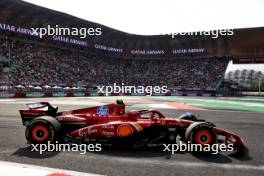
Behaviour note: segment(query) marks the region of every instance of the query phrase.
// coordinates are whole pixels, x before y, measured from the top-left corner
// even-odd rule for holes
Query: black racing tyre
[[[25,133],[26,138],[29,144],[43,144],[48,142],[49,140],[50,142],[51,143],[55,143],[56,140],[58,140],[61,126],[60,124],[55,118],[47,116],[42,116],[44,117],[39,117],[32,120],[27,127]]]
[[[213,128],[211,124],[204,122],[193,122],[187,129],[185,135],[185,140],[190,142],[192,144],[203,144],[201,145],[209,144],[210,146],[217,143],[217,135]]]

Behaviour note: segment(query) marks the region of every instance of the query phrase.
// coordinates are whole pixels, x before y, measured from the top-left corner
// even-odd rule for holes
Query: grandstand
[[[172,87],[175,86],[187,88],[216,88],[217,84],[220,80],[228,63],[228,58],[215,59],[215,58],[188,59],[166,60],[161,59],[156,60],[122,59],[89,55],[88,53],[80,53],[76,51],[41,46],[18,41],[1,39],[2,44],[0,52],[3,54],[8,53],[8,47],[5,43],[12,43],[11,56],[12,68],[9,75],[11,85],[37,85],[41,86],[46,85],[52,86],[57,85],[70,86],[77,86],[77,84],[88,85],[110,85],[114,83],[122,84],[123,83],[130,85],[167,85]]]
[[[237,70],[228,72],[225,76],[225,82],[230,84],[230,87],[242,90],[253,90],[255,85],[259,86],[259,83],[264,81],[264,75],[261,71],[257,71],[245,69],[241,70]]]
[[[214,94],[223,80],[228,63],[232,59],[238,62],[245,58],[263,62],[263,43],[260,36],[264,36],[264,28],[242,29],[235,30],[235,35],[231,37],[221,36],[217,39],[213,39],[209,36],[180,36],[175,39],[168,35],[145,36],[130,34],[112,29],[102,25],[84,20],[65,14],[17,0],[2,0],[0,3],[0,56],[8,58],[11,67],[8,71],[8,76],[1,76],[1,85],[11,87],[9,91],[22,93],[29,92],[75,92],[77,91],[87,93],[98,85],[110,85],[114,83],[139,86],[140,85],[146,86],[165,85],[176,95],[179,94],[185,95],[187,91],[196,91],[195,94],[200,95],[204,92],[209,92]],[[48,25],[54,25],[59,24],[64,27],[81,27],[85,26],[102,28],[103,35],[97,36],[90,36],[83,40],[81,44],[73,43],[69,43],[59,40],[57,36],[46,36],[42,39],[32,35],[28,32],[31,27],[44,27]],[[76,40],[82,40],[77,36],[66,36]]]

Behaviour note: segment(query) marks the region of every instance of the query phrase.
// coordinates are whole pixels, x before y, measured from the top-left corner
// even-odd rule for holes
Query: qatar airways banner
[[[14,32],[22,34],[29,35],[34,36],[32,35],[36,36],[38,35],[34,34],[32,30],[27,28],[17,27],[16,26],[3,23],[0,23],[0,29],[7,31]]]
[[[205,52],[205,48],[191,48],[187,49],[181,48],[183,49],[174,49],[172,50],[172,54],[180,54],[195,53],[204,53]]]
[[[98,44],[95,44],[94,47],[96,49],[98,49],[111,52],[119,53],[123,53],[123,49],[121,48],[117,48],[109,46],[102,45]]]
[[[170,54],[172,55],[187,54],[200,54],[205,52],[205,48],[182,48],[178,49],[173,49]],[[133,49],[129,52],[133,55],[165,55],[165,50],[143,50],[137,49]]]
[[[154,56],[162,56],[166,54],[165,50],[161,49],[131,49],[126,51],[122,48],[112,47],[114,46],[108,46],[97,43],[91,46],[88,45],[87,41],[75,39],[64,36],[51,35],[47,35],[46,37],[51,40],[71,44],[88,47],[91,47],[95,49],[114,53],[137,55]],[[1,30],[13,32],[30,36],[39,37],[39,34],[37,33],[31,29],[8,24],[4,23],[0,23],[0,28]],[[170,51],[166,51],[171,55],[176,55],[191,54],[189,53],[196,54],[200,54],[205,52],[205,48],[181,48],[177,49],[173,49]]]
[[[163,50],[144,50],[136,49],[132,49],[131,52],[131,54],[136,55],[164,55],[165,53],[165,51]]]
[[[34,32],[32,29],[21,27],[16,27],[18,26],[2,23],[0,23],[0,29],[7,31],[12,32],[18,33],[31,36],[39,37],[38,33]],[[48,36],[49,39],[56,41],[72,44],[84,46],[88,46],[88,45],[86,41],[79,40],[67,37],[61,36],[51,35],[53,36]]]

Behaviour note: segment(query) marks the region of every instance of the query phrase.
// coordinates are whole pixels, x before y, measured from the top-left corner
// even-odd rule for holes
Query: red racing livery
[[[125,105],[122,100],[118,100],[116,103],[93,107],[68,111],[57,112],[58,108],[53,106],[46,102],[28,104],[29,110],[20,110],[23,124],[26,126],[26,139],[30,144],[53,142],[57,141],[76,142],[96,142],[108,145],[131,146],[129,147],[157,146],[170,143],[176,143],[178,137],[181,141],[196,144],[207,144],[211,145],[218,143],[232,144],[238,153],[244,150],[244,142],[239,136],[227,130],[215,126],[214,124],[198,118],[194,115],[190,113],[186,113],[177,118],[172,118],[166,117],[160,112],[156,110],[135,110],[125,111]]]

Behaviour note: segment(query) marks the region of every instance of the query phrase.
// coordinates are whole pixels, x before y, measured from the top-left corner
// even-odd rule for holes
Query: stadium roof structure
[[[35,5],[19,0],[0,0],[0,24],[6,24],[29,29],[32,27],[36,28],[59,25],[61,27],[75,28],[90,27],[96,28],[100,27],[102,30],[102,35],[96,36],[88,36],[84,39],[87,46],[91,51],[130,57],[194,57],[231,56],[239,59],[243,58],[250,59],[255,59],[254,62],[264,62],[264,27],[240,29],[234,29],[234,35],[230,36],[224,36],[222,35],[217,38],[207,35],[192,35],[176,36],[173,39],[171,35],[152,35],[148,36],[131,34],[116,30],[100,24],[88,21],[60,12]],[[4,28],[0,26],[0,30]],[[78,36],[77,39],[81,39]]]

